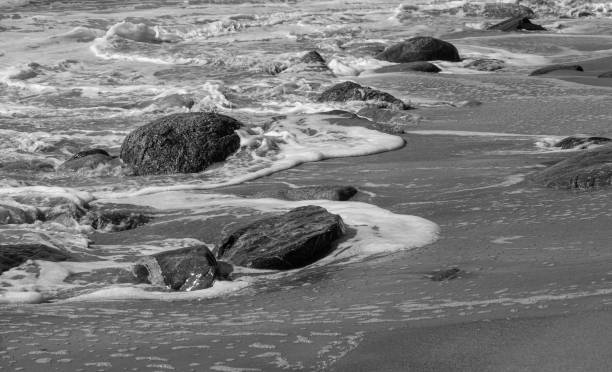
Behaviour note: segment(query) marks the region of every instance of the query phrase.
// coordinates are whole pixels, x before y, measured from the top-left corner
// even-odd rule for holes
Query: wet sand
[[[433,221],[442,227],[439,241],[425,247],[372,258],[362,262],[307,268],[289,278],[250,287],[235,295],[208,300],[167,302],[133,301],[0,306],[0,366],[7,371],[119,371],[123,370],[232,371],[282,370],[435,371],[445,369],[472,371],[553,370],[610,371],[609,311],[612,304],[610,232],[612,217],[610,190],[581,193],[545,189],[522,180],[545,164],[570,156],[568,152],[540,152],[535,143],[547,135],[610,134],[609,89],[566,82],[550,78],[519,78],[507,75],[459,76],[429,76],[418,74],[403,82],[392,76],[375,78],[378,86],[388,83],[390,91],[403,92],[419,89],[418,95],[442,100],[477,99],[484,103],[479,107],[457,108],[442,105],[420,110],[425,120],[405,129],[409,131],[442,131],[405,133],[406,146],[400,150],[366,157],[344,158],[306,164],[244,185],[226,188],[220,191],[245,196],[290,185],[351,184],[361,189],[355,200],[372,203],[398,213],[413,214]],[[214,242],[215,224],[199,229],[193,225],[162,224],[114,234],[112,240],[136,239],[147,236],[190,237]],[[462,270],[457,279],[435,283],[424,276],[428,271],[456,266]],[[473,131],[521,134],[517,136],[458,135],[444,131]],[[446,86],[447,97],[440,93],[439,86]]]

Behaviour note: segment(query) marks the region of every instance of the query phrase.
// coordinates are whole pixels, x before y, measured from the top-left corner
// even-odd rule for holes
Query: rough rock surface
[[[430,37],[414,37],[398,44],[392,45],[376,56],[376,59],[399,63],[419,61],[443,60],[447,61],[456,62],[461,61],[458,51],[454,45],[445,41]]]
[[[213,163],[223,161],[240,147],[240,138],[235,132],[242,124],[231,117],[215,113],[196,112],[169,115],[156,120],[133,131],[126,137],[122,145],[120,156],[123,161],[130,166],[136,175],[180,173],[193,173],[202,171]]]
[[[345,228],[341,217],[330,213],[322,207],[314,206],[304,206],[292,210],[282,215],[265,218],[235,230],[226,236],[216,250],[218,258],[227,260],[237,265],[261,269],[269,269],[286,270],[302,267],[310,264],[327,255],[334,247],[333,243],[344,234]]]
[[[52,247],[40,244],[19,244],[15,245],[0,245],[0,274],[5,271],[18,266],[30,259],[35,260],[43,260],[56,262],[70,259],[70,256],[64,252]]]
[[[534,76],[546,74],[554,71],[561,70],[573,70],[582,72],[584,71],[581,65],[568,65],[558,64],[556,65],[552,65],[543,67],[535,70],[528,75],[530,76]]]
[[[535,182],[545,186],[558,189],[581,190],[591,190],[612,186],[612,145],[605,145],[579,153],[553,165],[536,174],[531,178]]]
[[[213,254],[204,244],[199,246],[188,247],[156,254],[145,258],[138,264],[134,266],[133,271],[134,274],[140,282],[149,283],[157,285],[167,285],[171,290],[188,291],[208,288],[213,285],[215,279],[227,277],[231,271],[227,264],[222,265],[223,273],[218,274],[218,263]]]
[[[410,106],[388,93],[377,90],[369,87],[365,87],[353,82],[347,81],[333,86],[324,91],[318,99],[319,102],[336,102],[359,101],[371,101],[376,103],[379,107],[392,108],[401,110],[410,109]]]
[[[486,3],[482,15],[491,18],[505,18],[516,17],[521,16],[531,18],[535,15],[533,10],[527,7],[518,4],[510,3],[494,3]]]
[[[590,136],[570,136],[562,140],[554,145],[554,147],[558,147],[562,149],[574,149],[578,148],[581,149],[585,149],[592,145],[597,145],[612,141],[612,139],[604,137]]]
[[[87,224],[98,230],[112,231],[114,232],[134,229],[147,223],[152,220],[152,210],[142,208],[131,205],[111,204],[100,207],[96,207],[89,211],[80,221],[81,224]]]
[[[442,70],[434,64],[429,62],[423,61],[417,61],[415,62],[403,63],[389,66],[385,66],[375,70],[375,72],[379,73],[400,72],[420,72],[437,73]]]
[[[495,71],[501,69],[505,67],[505,62],[501,60],[497,59],[479,59],[471,62],[465,65],[465,69],[466,68],[472,69],[480,71]]]
[[[546,29],[540,25],[535,24],[530,21],[529,18],[522,15],[518,15],[520,16],[513,17],[491,26],[486,29],[491,30],[497,30],[506,32],[522,30],[531,31],[546,31]]]

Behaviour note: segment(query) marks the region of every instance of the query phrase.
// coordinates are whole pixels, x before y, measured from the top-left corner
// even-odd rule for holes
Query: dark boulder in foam
[[[42,260],[56,262],[69,260],[71,257],[66,253],[58,249],[42,244],[18,244],[14,245],[0,245],[0,274],[12,268],[20,265],[28,260]]]
[[[332,214],[322,207],[316,206],[304,206],[292,210],[282,215],[264,218],[235,230],[222,239],[221,243],[216,250],[218,258],[227,260],[236,265],[262,269],[270,269],[285,270],[298,268],[311,264],[333,251],[335,241],[344,235],[345,227],[342,218],[338,215]]]
[[[573,65],[557,64],[555,65],[551,65],[540,68],[535,70],[528,75],[530,76],[534,76],[541,75],[556,71],[562,70],[577,71],[582,72],[584,71],[581,65]]]
[[[458,51],[454,45],[442,40],[430,37],[414,37],[398,44],[393,45],[389,47],[375,57],[376,59],[399,63],[404,63],[418,61],[442,60],[446,61],[457,62],[461,60]]]
[[[235,132],[243,124],[228,116],[210,112],[198,112],[196,113],[185,113],[169,115],[156,120],[133,131],[125,138],[121,148],[120,157],[126,164],[130,166],[136,175],[179,173],[193,173],[202,171],[213,163],[222,161],[239,149],[240,145],[240,138]]]
[[[338,102],[361,101],[371,102],[380,107],[402,110],[410,109],[411,107],[388,93],[377,90],[369,87],[365,87],[353,82],[347,81],[335,85],[329,88],[322,93],[318,99],[318,102]]]
[[[418,72],[437,73],[442,70],[434,64],[429,62],[423,61],[418,61],[416,62],[402,63],[397,65],[385,66],[375,70],[374,72],[378,73],[401,72]]]
[[[544,186],[557,189],[580,190],[593,190],[608,187],[612,185],[612,145],[603,145],[603,146],[581,152],[569,158],[555,164],[532,176],[532,180]]]
[[[134,229],[147,223],[153,219],[153,211],[150,209],[131,205],[115,204],[103,204],[105,205],[93,207],[81,220],[80,223],[90,225],[95,229],[110,232],[116,232]]]
[[[573,136],[567,137],[555,144],[554,146],[563,149],[585,149],[593,145],[598,145],[606,143],[612,141],[612,139],[604,137],[590,136],[578,136]]]
[[[480,59],[470,62],[465,65],[465,68],[481,71],[495,71],[501,69],[505,67],[505,62],[501,60],[497,59]]]
[[[115,163],[116,165],[120,164],[116,157],[110,156],[107,151],[97,148],[93,149],[78,152],[65,162],[60,165],[59,169],[71,170],[86,169],[94,169],[102,165]]]
[[[293,188],[286,190],[281,190],[271,193],[266,193],[266,192],[258,194],[257,197],[273,197],[281,199],[296,201],[299,200],[322,200],[345,201],[350,199],[357,193],[357,189],[351,186],[328,185],[330,186],[310,186]]]
[[[232,266],[226,263],[219,263],[206,245],[200,245],[160,253],[145,258],[133,268],[133,272],[139,282],[168,286],[171,290],[186,291],[202,289],[211,287],[216,279],[228,279],[233,269]]]
[[[503,21],[497,24],[491,26],[486,29],[491,30],[495,30],[507,32],[523,30],[528,31],[547,31],[543,26],[532,23],[529,19],[530,18],[520,15]]]

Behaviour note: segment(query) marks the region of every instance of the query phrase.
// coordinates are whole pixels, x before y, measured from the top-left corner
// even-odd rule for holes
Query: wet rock
[[[11,245],[0,245],[0,274],[12,268],[20,265],[28,260],[42,260],[56,262],[68,260],[71,258],[68,254],[58,249],[48,246],[40,244],[19,244]]]
[[[535,70],[528,75],[530,76],[534,76],[546,74],[554,71],[563,70],[573,70],[583,72],[583,68],[579,65],[568,65],[558,64],[556,65],[552,65],[543,67]]]
[[[457,278],[459,274],[462,271],[458,268],[451,268],[449,269],[445,269],[433,271],[426,274],[426,277],[432,280],[433,281],[442,281],[451,280]]]
[[[612,139],[604,137],[590,136],[570,136],[562,140],[554,145],[554,147],[558,147],[562,149],[585,149],[592,145],[599,145],[608,142],[612,141]]]
[[[85,215],[81,220],[81,224],[86,224],[91,226],[97,230],[102,230],[110,232],[116,232],[134,229],[147,223],[153,219],[151,210],[140,209],[132,205],[108,204],[103,206],[94,208]]]
[[[501,60],[497,59],[479,59],[471,62],[465,65],[465,69],[466,68],[472,69],[480,71],[495,71],[501,69],[505,67],[505,62]]]
[[[200,245],[201,246],[188,247],[160,253],[145,258],[133,268],[133,272],[139,282],[157,285],[164,285],[173,290],[184,291],[203,289],[211,287],[216,279],[228,278],[233,270],[232,266],[224,262],[220,267],[215,257],[206,245]]]
[[[435,65],[429,62],[421,61],[416,62],[402,63],[397,65],[385,66],[374,71],[378,73],[401,72],[420,72],[437,73],[441,71],[441,69]]]
[[[612,71],[608,71],[610,72],[601,73],[603,74],[598,75],[598,78],[612,78]]]
[[[268,67],[267,70],[270,74],[276,74],[285,72],[290,73],[290,72],[294,73],[315,72],[319,73],[324,72],[332,73],[325,60],[318,51],[309,51],[298,59],[288,64],[277,62]]]
[[[529,18],[521,15],[513,17],[499,23],[491,26],[486,29],[491,30],[497,30],[506,32],[522,30],[531,31],[546,31],[546,29],[540,25],[535,24],[530,21]]]
[[[557,189],[580,190],[592,190],[612,186],[612,145],[603,145],[603,146],[581,152],[549,167],[538,173],[532,177],[533,181],[544,186]]]
[[[376,56],[377,59],[382,60],[399,63],[404,63],[418,61],[445,60],[446,61],[457,62],[461,60],[458,51],[455,46],[450,43],[431,37],[414,37],[398,44],[392,45]]]
[[[96,148],[79,152],[75,154],[67,161],[60,165],[59,169],[67,169],[71,170],[86,169],[94,169],[101,165],[113,163],[119,165],[119,161],[114,157],[110,156],[105,150]]]
[[[510,3],[486,3],[483,10],[482,15],[486,17],[493,18],[502,18],[519,17],[519,16],[531,18],[535,15],[533,10],[527,7],[518,4]]]
[[[321,65],[325,66],[325,61],[318,51],[310,51],[300,58],[300,62],[302,63],[313,64]]]
[[[350,199],[357,193],[357,189],[351,186],[343,186],[332,185],[328,186],[309,186],[289,189],[287,190],[281,190],[271,194],[266,192],[257,195],[257,197],[273,197],[281,199],[297,201],[298,200],[324,200],[345,201]]]
[[[190,113],[174,114],[160,118],[131,132],[122,143],[120,158],[131,167],[135,175],[179,173],[193,173],[202,171],[215,162],[223,161],[240,147],[240,138],[234,131],[241,127],[241,123],[231,117],[211,112]]]
[[[374,103],[379,107],[393,108],[394,109],[403,110],[410,109],[410,107],[402,101],[389,94],[369,87],[365,87],[353,82],[347,81],[333,86],[324,91],[318,99],[318,102],[336,102],[359,101],[370,101]]]
[[[304,206],[292,210],[282,215],[262,219],[235,230],[223,238],[221,244],[216,248],[217,257],[237,265],[261,269],[269,269],[286,270],[302,267],[312,263],[323,257],[333,250],[335,241],[344,235],[345,227],[341,217],[330,213],[322,207],[314,206]]]
[[[30,224],[45,217],[43,213],[37,208],[16,203],[12,203],[7,201],[0,201],[0,225],[11,224]]]

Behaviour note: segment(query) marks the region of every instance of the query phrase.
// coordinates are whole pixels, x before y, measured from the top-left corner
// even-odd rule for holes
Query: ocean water
[[[161,288],[120,282],[132,264],[144,255],[201,243],[213,245],[216,237],[185,231],[182,237],[168,233],[176,226],[285,211],[299,205],[318,204],[343,217],[358,233],[343,244],[341,256],[331,256],[316,265],[334,265],[366,261],[368,257],[426,246],[436,240],[441,232],[435,221],[361,201],[340,203],[320,201],[293,202],[233,195],[230,187],[247,185],[303,164],[394,151],[405,146],[405,138],[365,128],[367,122],[336,110],[357,113],[361,105],[316,103],[316,96],[326,87],[345,80],[359,81],[392,93],[417,107],[406,121],[411,127],[406,133],[413,136],[485,136],[497,141],[514,140],[520,144],[494,149],[488,154],[539,154],[555,151],[551,144],[570,132],[555,126],[530,126],[519,120],[516,125],[485,129],[436,130],[418,123],[421,116],[433,121],[467,100],[494,101],[501,96],[526,99],[550,88],[545,81],[528,87],[517,82],[515,91],[503,83],[542,65],[611,56],[612,27],[607,16],[612,3],[565,1],[525,2],[540,14],[538,21],[552,31],[532,35],[481,32],[496,19],[487,17],[485,3],[461,1],[52,1],[0,0],[0,204],[20,211],[32,220],[0,225],[0,243],[44,243],[72,253],[79,262],[52,263],[34,260],[0,275],[0,303],[154,298],[159,299],[209,298],[239,291],[279,273],[244,274],[233,283],[217,283],[213,288],[186,294],[172,294]],[[211,110],[231,115],[246,124],[239,132],[242,148],[225,162],[199,174],[133,177],[118,164],[75,173],[58,167],[78,150],[99,147],[117,155],[126,133],[160,116],[190,111]],[[374,69],[391,64],[373,59],[374,52],[397,41],[417,35],[443,37],[458,46],[463,62],[434,62],[442,69],[441,78],[421,75],[398,79],[395,74],[375,74]],[[123,241],[102,236],[81,221],[79,213],[114,203],[154,210],[154,222],[167,236],[136,229],[135,238]],[[477,72],[464,66],[477,58],[499,58],[507,64],[502,73]],[[325,59],[330,71],[314,72],[296,63],[309,50],[318,50]],[[519,173],[475,188],[510,186],[523,180]],[[460,95],[446,87],[443,76],[459,77]],[[574,16],[581,12],[592,12],[588,23],[574,18],[559,24],[559,16]],[[363,195],[377,196],[377,187],[356,181]],[[36,216],[58,209],[61,217],[46,221]],[[279,177],[269,187],[295,186]],[[316,184],[316,172],[303,176],[307,184]],[[563,97],[572,97],[571,86],[561,87]],[[290,67],[281,73],[271,73],[277,66]],[[457,108],[457,115],[468,114],[469,109]],[[338,183],[345,182],[339,170]]]

